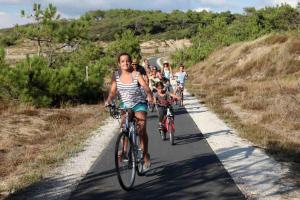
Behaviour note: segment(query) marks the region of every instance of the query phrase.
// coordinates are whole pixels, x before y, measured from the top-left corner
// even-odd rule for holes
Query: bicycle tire
[[[132,142],[125,132],[121,132],[118,137],[115,146],[115,166],[119,183],[122,188],[127,191],[131,190],[133,187],[135,179],[136,173],[136,156],[134,152],[134,147]],[[120,167],[120,159],[124,160],[123,159],[123,149],[124,147],[122,143],[122,139],[124,141],[127,137],[129,146],[127,147],[128,151],[127,155],[128,161],[127,167],[130,172],[130,179],[128,183],[126,181],[125,183],[125,178],[122,178],[122,171]],[[120,144],[122,148],[122,154],[120,157],[119,150]],[[124,162],[126,166],[126,164],[123,160],[122,162]],[[124,170],[126,168],[125,166]],[[129,166],[132,165],[131,167]]]
[[[180,100],[176,99],[175,104],[180,106]],[[176,96],[181,96],[181,95],[180,91],[177,91],[176,94]]]
[[[183,105],[183,91],[181,91],[180,96],[181,97],[180,104],[181,108]]]
[[[166,139],[166,134],[164,130],[162,129],[163,130],[159,130],[162,141],[165,141]]]
[[[168,124],[168,128],[169,138],[171,145],[172,145],[176,144],[174,142],[174,138],[173,125],[174,121],[172,120],[173,119],[169,120]]]

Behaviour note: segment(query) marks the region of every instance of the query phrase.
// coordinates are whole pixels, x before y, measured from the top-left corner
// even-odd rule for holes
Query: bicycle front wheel
[[[170,139],[169,137],[171,145],[172,145],[176,144],[174,142],[174,128],[173,130],[174,124],[174,120],[172,119],[170,119],[168,123],[169,123],[168,126],[168,131],[169,135]]]
[[[183,104],[183,89],[180,94],[181,99],[180,101],[180,105],[182,108]]]
[[[121,187],[126,191],[131,190],[134,184],[136,172],[135,170],[136,168],[136,157],[134,151],[134,147],[132,142],[129,138],[126,133],[120,133],[117,139],[115,147],[115,165],[118,179]]]

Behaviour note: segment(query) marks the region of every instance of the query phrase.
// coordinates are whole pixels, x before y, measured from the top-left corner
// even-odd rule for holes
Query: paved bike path
[[[114,165],[114,145],[116,136],[88,172],[87,176],[83,179],[71,196],[71,200],[126,199],[227,199],[245,199],[243,195],[239,190],[200,132],[196,125],[190,116],[186,113],[185,109],[176,111],[175,124],[176,129],[175,140],[175,145],[173,146],[167,141],[161,141],[157,128],[158,117],[156,113],[149,113],[148,118],[148,125],[147,129],[149,137],[149,149],[151,154],[152,168],[145,176],[141,177],[137,176],[134,191],[126,192],[120,188],[116,175]]]
[[[134,190],[127,192],[123,191],[119,185],[115,171],[114,164],[114,148],[116,136],[91,168],[86,176],[81,182],[71,196],[71,200],[125,199],[213,199],[226,199],[230,200],[237,199],[245,199],[244,195],[239,190],[207,142],[194,122],[184,108],[176,112],[175,121],[176,132],[175,135],[175,145],[173,146],[167,141],[161,141],[157,128],[158,118],[156,113],[149,113],[148,118],[147,129],[149,137],[149,151],[151,155],[152,167],[150,171],[145,176],[141,177],[137,176],[136,178]],[[156,56],[149,59],[150,65],[158,65]]]

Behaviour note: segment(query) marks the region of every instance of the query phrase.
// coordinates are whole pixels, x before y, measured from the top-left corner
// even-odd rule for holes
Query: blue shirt
[[[186,72],[178,72],[175,74],[177,77],[177,81],[182,84],[184,84],[186,76],[187,75]]]

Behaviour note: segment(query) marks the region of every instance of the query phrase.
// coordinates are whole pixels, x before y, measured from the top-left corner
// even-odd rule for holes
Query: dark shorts
[[[164,118],[167,114],[167,107],[163,106],[161,106],[157,105],[158,117],[160,122],[161,122],[165,119]],[[174,115],[172,107],[171,108],[170,110],[173,115]]]

